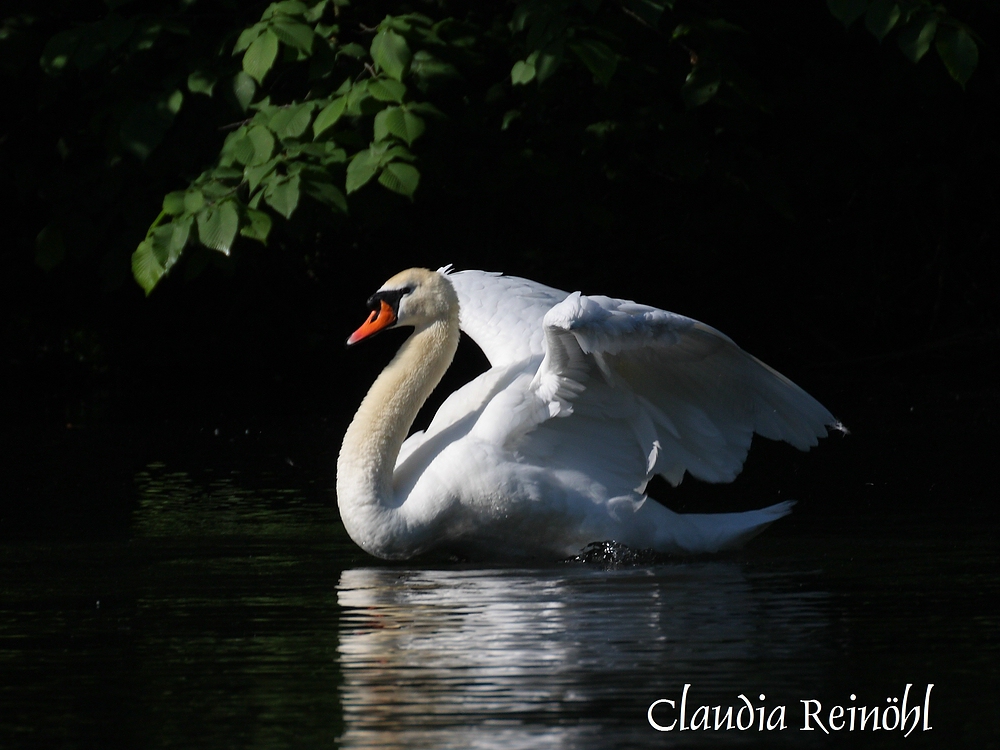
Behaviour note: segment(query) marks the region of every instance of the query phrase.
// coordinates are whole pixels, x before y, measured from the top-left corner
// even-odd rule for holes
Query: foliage
[[[755,40],[752,9],[700,0],[524,0],[512,3],[465,3],[455,0],[347,4],[346,0],[284,0],[263,6],[227,0],[105,0],[104,6],[76,3],[42,12],[29,7],[4,19],[4,39],[43,39],[40,62],[48,89],[41,98],[49,123],[64,118],[74,129],[51,133],[59,157],[24,189],[46,194],[53,211],[36,238],[36,263],[45,268],[57,267],[67,254],[67,237],[133,236],[132,274],[148,294],[192,245],[228,256],[241,237],[267,244],[274,234],[346,219],[357,195],[380,188],[413,201],[430,171],[439,184],[460,160],[488,162],[482,149],[497,149],[497,134],[516,134],[492,163],[529,162],[536,174],[561,174],[566,185],[585,172],[613,184],[642,176],[663,181],[713,180],[747,185],[784,217],[794,214],[773,168],[745,147],[776,105],[746,53]],[[929,0],[827,0],[832,15],[848,26],[859,20],[881,41],[893,34],[906,58],[918,63],[933,45],[950,76],[964,88],[978,64],[979,44],[972,28]],[[144,217],[126,196],[156,194],[163,200]],[[86,116],[68,111],[62,98],[83,87]],[[734,134],[729,145],[720,148],[712,130]],[[103,168],[102,191],[89,188]],[[137,226],[156,216],[144,233]],[[90,170],[69,167],[86,160]]]
[[[933,45],[952,78],[964,88],[978,65],[979,53],[973,30],[966,24],[950,15],[945,7],[931,0],[827,0],[831,13],[848,26],[863,17],[865,26],[880,42],[895,30],[899,49],[914,63],[918,63]]]
[[[822,0],[780,4],[721,0],[583,1],[381,0],[272,7],[267,0],[7,0],[0,15],[0,74],[6,100],[0,118],[0,223],[5,229],[0,287],[9,410],[37,403],[58,425],[108,415],[236,414],[266,392],[335,416],[351,397],[321,407],[304,394],[326,393],[330,371],[353,377],[337,346],[374,281],[415,264],[500,269],[566,287],[629,296],[711,321],[773,363],[845,363],[831,378],[855,371],[847,362],[892,351],[931,351],[964,335],[972,347],[1000,324],[1000,188],[995,106],[999,78],[990,44],[999,31],[995,4],[948,0],[943,5],[905,5],[881,44],[865,22],[870,2],[847,30]],[[961,87],[938,50],[971,50],[974,42],[978,67]],[[129,261],[134,254],[136,275],[158,291],[146,300]],[[369,382],[363,372],[354,384],[358,395]],[[938,24],[914,23],[926,11]]]
[[[255,112],[226,137],[217,166],[201,174],[184,193],[168,194],[161,214],[133,256],[133,273],[147,293],[176,261],[196,227],[198,242],[228,255],[237,233],[266,243],[272,221],[261,205],[290,220],[303,193],[341,214],[348,212],[347,196],[376,178],[383,187],[412,199],[421,179],[411,147],[426,130],[425,116],[443,116],[432,101],[436,79],[468,78],[484,56],[519,50],[525,56],[510,67],[512,86],[542,85],[565,65],[589,72],[598,87],[609,88],[620,63],[634,62],[637,26],[649,31],[647,46],[655,47],[674,42],[694,47],[680,95],[690,109],[726,94],[750,105],[763,106],[753,84],[732,60],[733,40],[745,32],[723,18],[683,20],[666,36],[659,27],[673,0],[625,2],[619,7],[596,0],[523,0],[513,5],[510,19],[497,13],[477,20],[449,16],[444,3],[438,20],[418,12],[385,16],[375,28],[361,28],[373,35],[367,46],[340,33],[347,22],[347,0],[284,0],[269,5],[257,22],[240,33],[232,52],[242,56],[242,70],[233,78],[233,89],[242,107]],[[964,86],[976,66],[977,48],[969,29],[926,0],[909,2],[829,0],[833,14],[849,25],[855,12],[864,12],[866,27],[881,40],[894,26],[900,26],[900,49],[917,63],[933,41],[951,76]],[[267,78],[279,63],[279,49],[284,64],[301,66],[294,75],[309,82],[288,101],[274,105],[269,94],[258,99]],[[660,60],[649,76],[630,69],[630,80],[618,85],[655,87],[654,79],[669,77],[671,65]],[[530,100],[505,112],[501,128],[523,114]],[[626,29],[609,17],[609,6],[629,19]]]
[[[309,5],[297,0],[285,0],[268,6],[258,22],[241,32],[232,50],[242,58],[242,69],[232,77],[233,92],[242,108],[253,115],[234,125],[225,139],[216,166],[202,173],[186,190],[167,194],[161,213],[133,255],[133,275],[148,292],[179,257],[195,230],[200,244],[228,255],[238,233],[266,244],[273,222],[264,207],[289,220],[305,195],[336,212],[347,213],[346,193],[357,191],[375,177],[384,186],[411,199],[420,180],[409,146],[425,131],[423,115],[438,113],[432,105],[414,98],[402,80],[407,75],[418,86],[448,71],[424,49],[415,70],[410,70],[414,59],[406,34],[428,45],[440,42],[441,26],[418,14],[385,18],[375,30],[367,50],[356,42],[338,42],[337,12],[345,4],[320,0]],[[257,95],[280,58],[291,67],[297,65],[304,84],[290,102],[278,104]],[[347,74],[337,87],[333,82],[342,72]]]

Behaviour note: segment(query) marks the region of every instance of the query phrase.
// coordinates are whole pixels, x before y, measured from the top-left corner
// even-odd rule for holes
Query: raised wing
[[[831,413],[816,400],[785,377],[747,353],[720,332],[693,319],[627,301],[575,293],[551,308],[543,317],[545,355],[532,384],[539,398],[548,402],[550,416],[577,415],[570,419],[550,419],[536,428],[532,450],[541,451],[549,460],[563,452],[559,445],[580,442],[579,431],[587,432],[588,420],[599,426],[587,439],[593,443],[591,453],[610,466],[617,460],[608,453],[630,452],[618,458],[630,464],[645,463],[647,477],[659,473],[676,486],[686,471],[703,481],[730,482],[741,470],[754,432],[807,450],[827,434],[827,425],[840,427]],[[626,430],[630,435],[609,434]]]
[[[555,305],[567,297],[568,293],[522,278],[481,271],[469,271],[451,272],[448,267],[439,270],[447,275],[459,296],[461,329],[483,350],[492,366],[503,366],[542,355],[544,346],[542,321],[546,313]]]

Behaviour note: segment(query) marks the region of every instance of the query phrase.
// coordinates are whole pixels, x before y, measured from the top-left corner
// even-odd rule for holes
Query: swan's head
[[[368,319],[348,338],[347,344],[353,344],[388,328],[404,326],[425,327],[437,321],[443,321],[458,315],[458,298],[450,281],[441,273],[420,268],[411,268],[392,277],[367,301],[372,311]]]

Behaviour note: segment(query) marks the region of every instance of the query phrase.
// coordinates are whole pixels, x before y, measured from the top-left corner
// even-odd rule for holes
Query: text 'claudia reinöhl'
[[[655,701],[648,707],[647,718],[652,728],[660,732],[677,731],[778,731],[787,729],[787,707],[783,705],[772,706],[756,705],[742,693],[736,696],[741,703],[735,706],[720,706],[696,705],[688,695],[692,684],[685,684],[679,701],[663,698]],[[910,691],[914,685],[907,683],[901,696],[887,696],[885,706],[834,705],[826,711],[818,699],[804,699],[799,701],[804,709],[799,731],[821,731],[826,734],[843,731],[901,731],[907,738],[919,725],[922,731],[930,731],[930,700],[933,683],[927,684],[922,703],[911,703]],[[857,701],[857,695],[852,693],[849,701]],[[759,694],[759,701],[765,701],[765,694]]]

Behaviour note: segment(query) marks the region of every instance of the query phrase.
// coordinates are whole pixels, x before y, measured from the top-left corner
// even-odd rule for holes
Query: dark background
[[[710,104],[683,115],[684,134],[655,141],[623,136],[589,147],[563,128],[584,115],[559,106],[556,88],[527,120],[501,132],[498,110],[455,92],[449,119],[428,129],[421,187],[414,203],[371,185],[352,197],[350,218],[282,225],[267,248],[242,240],[229,259],[193,249],[147,299],[129,276],[129,257],[168,191],[184,184],[218,148],[219,131],[205,128],[200,148],[188,149],[168,184],[169,164],[108,162],[105,179],[56,151],[73,111],[82,119],[101,85],[93,79],[51,81],[33,65],[50,33],[102,12],[98,4],[65,3],[19,38],[17,56],[5,49],[3,130],[0,136],[3,324],[0,537],[122,533],[134,500],[130,477],[154,452],[191,451],[273,463],[279,469],[328,466],[331,479],[340,435],[370,382],[402,338],[395,332],[347,352],[342,341],[365,317],[364,301],[389,275],[412,265],[500,270],[567,289],[630,298],[704,320],[806,388],[852,430],[807,455],[758,441],[743,475],[732,487],[710,487],[688,480],[669,500],[677,510],[744,508],[790,496],[803,500],[787,526],[822,523],[834,532],[850,528],[854,517],[901,528],[916,516],[996,518],[989,494],[1000,407],[998,369],[998,128],[994,6],[970,4],[952,8],[981,34],[979,67],[963,91],[932,53],[914,66],[886,39],[882,44],[857,24],[847,31],[819,1],[778,9],[725,9],[747,28],[750,41],[741,59],[769,99],[767,112]],[[84,211],[87,221],[65,223],[66,257],[46,271],[37,260],[36,238],[62,203],[54,185],[114,201],[115,212]],[[484,364],[472,346],[462,352],[438,394],[454,389]],[[199,126],[197,108],[177,121],[164,140],[164,160],[192,139],[185,129]],[[673,150],[691,155],[699,168],[667,170]],[[251,23],[264,5],[240,8]],[[504,67],[480,73],[503,81]],[[594,92],[595,108],[612,106]]]

